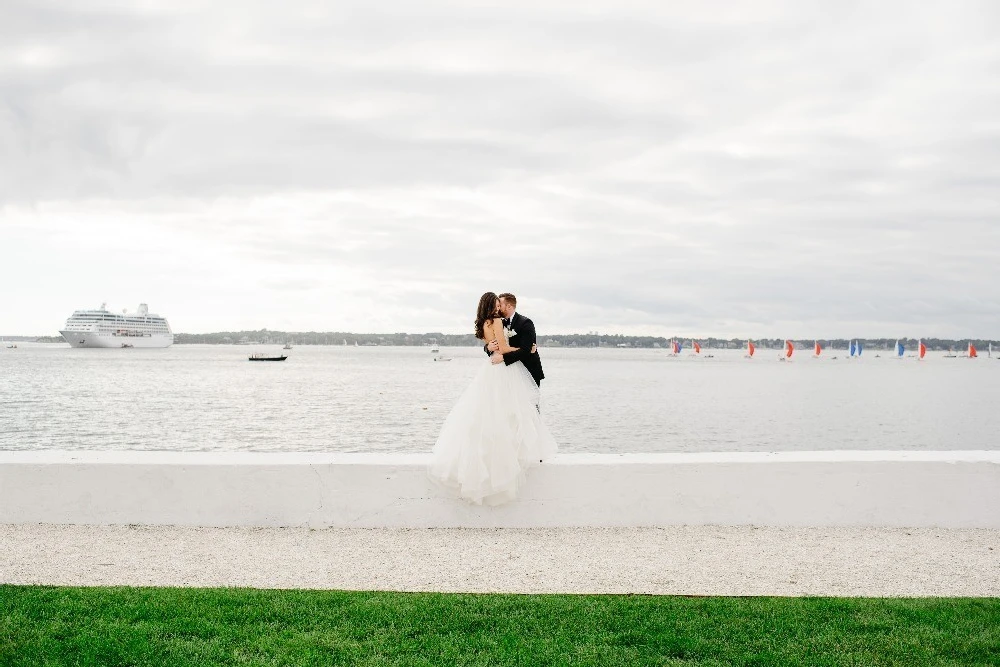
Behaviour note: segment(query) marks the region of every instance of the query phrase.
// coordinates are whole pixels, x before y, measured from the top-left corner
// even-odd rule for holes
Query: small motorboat
[[[248,356],[248,361],[283,361],[287,359],[287,355],[270,355],[262,353],[255,353]]]
[[[135,346],[132,344],[126,343],[122,343],[121,346],[121,348],[132,348]]]
[[[286,343],[282,349],[287,350],[291,350],[292,348],[292,346],[290,344]]]

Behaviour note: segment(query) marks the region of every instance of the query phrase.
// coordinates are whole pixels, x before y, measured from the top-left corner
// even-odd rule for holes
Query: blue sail
[[[854,357],[856,352],[855,343],[851,340],[849,347],[849,356]]]
[[[900,342],[897,341],[897,345],[896,352],[898,357],[903,357],[904,355],[905,349],[904,345]]]
[[[860,341],[858,341],[857,344],[857,355],[860,357],[862,354],[862,345]]]

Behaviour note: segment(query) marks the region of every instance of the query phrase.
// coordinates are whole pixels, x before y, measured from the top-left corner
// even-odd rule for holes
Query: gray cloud
[[[156,275],[169,275],[172,264],[193,281],[142,285],[167,300],[178,329],[231,328],[225,309],[183,312],[197,287],[237,295],[235,284],[267,290],[257,303],[295,324],[294,308],[311,302],[341,305],[302,316],[301,328],[464,329],[475,297],[486,288],[517,290],[544,312],[535,316],[544,331],[587,330],[736,335],[967,335],[999,337],[1000,91],[1000,10],[991,2],[729,3],[695,6],[654,3],[429,3],[378,6],[367,3],[300,3],[290,8],[264,3],[67,3],[7,1],[0,11],[0,225],[17,230],[22,247],[0,251],[7,280],[40,266],[54,281],[29,289],[24,306],[40,327],[55,306],[69,240],[88,231],[66,221],[81,215],[114,234],[155,239],[171,253],[158,259]],[[115,285],[96,277],[78,287],[107,295]]]

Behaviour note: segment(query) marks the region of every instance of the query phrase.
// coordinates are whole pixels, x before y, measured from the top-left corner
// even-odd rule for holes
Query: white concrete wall
[[[529,472],[527,484],[517,502],[495,508],[476,507],[449,497],[426,479],[427,455],[101,452],[4,452],[0,452],[0,523],[119,524],[202,526],[427,527],[520,527],[704,525],[962,527],[1000,528],[1000,452],[813,452],[598,455],[562,455]]]

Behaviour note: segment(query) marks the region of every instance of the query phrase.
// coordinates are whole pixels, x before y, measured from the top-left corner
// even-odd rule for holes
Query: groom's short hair
[[[508,293],[503,293],[499,295],[499,299],[501,299],[507,302],[516,308],[516,298],[514,294]]]

